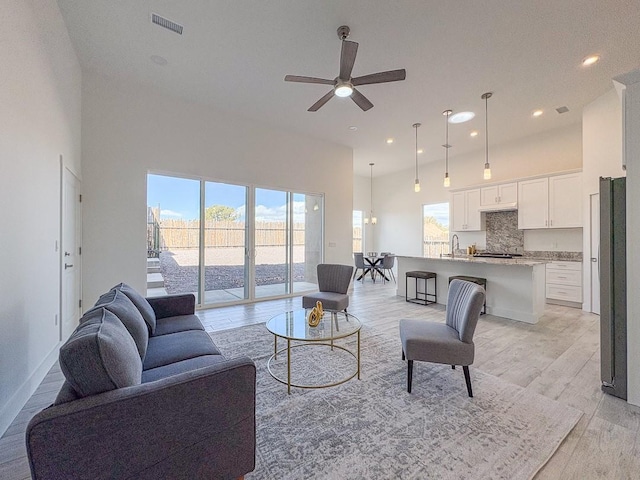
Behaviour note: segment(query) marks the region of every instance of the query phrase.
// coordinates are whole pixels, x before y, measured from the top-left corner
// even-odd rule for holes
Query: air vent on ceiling
[[[560,114],[567,113],[569,111],[568,107],[564,106],[556,108],[557,113]]]
[[[183,30],[183,26],[180,25],[174,22],[160,16],[152,12],[151,17],[152,23],[179,34],[182,35]]]

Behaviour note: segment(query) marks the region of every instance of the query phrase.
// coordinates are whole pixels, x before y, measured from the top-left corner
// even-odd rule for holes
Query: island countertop
[[[399,258],[432,260],[436,260],[448,262],[460,262],[497,265],[514,266],[524,266],[531,267],[535,265],[543,265],[550,262],[552,260],[547,260],[524,257],[503,258],[483,257],[475,257],[470,255],[440,256],[422,256],[394,255]]]
[[[416,280],[405,277],[408,271],[423,271],[436,273],[435,286],[432,279],[427,286],[424,280],[419,280],[419,290],[433,292],[434,286],[437,290],[437,303],[446,304],[449,281],[450,277],[463,275],[486,279],[486,301],[487,313],[498,316],[528,323],[536,323],[544,313],[545,297],[545,266],[550,260],[522,257],[508,259],[462,255],[453,257],[397,255],[397,295],[404,296],[408,293],[411,299],[416,295]]]

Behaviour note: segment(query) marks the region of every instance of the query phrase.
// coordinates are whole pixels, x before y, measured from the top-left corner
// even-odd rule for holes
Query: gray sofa
[[[254,363],[247,357],[228,359],[221,355],[195,314],[195,299],[193,295],[180,295],[146,299],[125,284],[120,284],[101,297],[93,308],[85,313],[78,327],[61,349],[59,358],[65,381],[53,405],[36,414],[27,427],[26,444],[33,479],[107,479],[124,478],[147,479],[229,479],[241,477],[255,468],[255,402],[256,372]]]

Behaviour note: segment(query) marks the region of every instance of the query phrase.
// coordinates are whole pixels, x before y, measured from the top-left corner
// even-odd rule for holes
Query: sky
[[[147,205],[151,207],[160,206],[162,219],[181,219],[190,220],[199,218],[199,211],[200,181],[191,179],[149,174],[147,185]],[[212,182],[205,182],[205,206],[218,205],[225,205],[236,209],[239,221],[244,221],[246,210],[246,187],[242,186]],[[271,190],[256,188],[255,198],[256,202],[255,214],[257,221],[284,221],[286,217],[286,193],[282,191]],[[299,222],[304,221],[305,207],[305,194],[294,193],[294,221]]]

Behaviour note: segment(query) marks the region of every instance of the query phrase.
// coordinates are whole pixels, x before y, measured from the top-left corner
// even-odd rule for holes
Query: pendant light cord
[[[449,122],[448,120],[450,113],[448,110],[445,116],[446,120],[446,131],[445,152],[445,167],[446,173],[448,176],[448,152],[449,148],[448,139],[448,128]]]
[[[417,153],[418,147],[418,137],[417,132],[419,124],[415,123],[417,124],[414,124],[415,130],[415,174],[416,172],[415,178],[418,179],[418,151]]]
[[[490,94],[485,94],[485,162],[487,165],[488,161],[488,99],[490,96]]]

